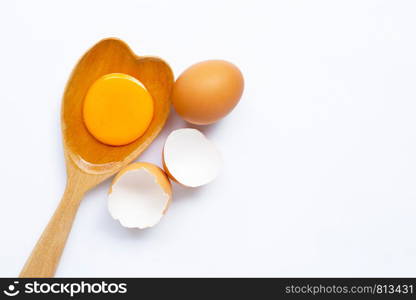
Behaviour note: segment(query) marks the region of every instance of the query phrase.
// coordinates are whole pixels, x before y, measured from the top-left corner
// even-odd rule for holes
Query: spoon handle
[[[79,189],[75,186],[71,184],[67,184],[64,194],[54,214],[43,232],[21,272],[19,277],[53,277],[57,267],[67,239],[73,223],[74,218],[78,209],[80,202],[84,195],[85,191]]]

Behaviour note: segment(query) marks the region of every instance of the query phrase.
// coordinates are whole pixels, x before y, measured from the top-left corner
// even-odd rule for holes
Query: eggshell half
[[[122,226],[129,228],[137,228],[142,229],[154,226],[158,223],[165,213],[172,199],[172,191],[170,182],[166,174],[157,166],[149,163],[137,162],[129,165],[120,171],[115,177],[110,188],[108,198],[108,208],[111,216],[120,222]]]
[[[222,161],[220,153],[214,144],[209,140],[198,130],[190,128],[183,128],[171,132],[166,141],[163,151],[163,167],[170,178],[185,186],[192,187],[196,187],[204,185],[210,182],[216,178],[222,166]]]

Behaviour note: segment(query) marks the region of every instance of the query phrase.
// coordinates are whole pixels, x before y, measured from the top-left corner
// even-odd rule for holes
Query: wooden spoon
[[[118,39],[110,38],[101,41],[89,50],[81,59],[73,71],[67,84],[62,103],[61,121],[64,150],[67,172],[67,184],[61,202],[37,243],[20,274],[21,277],[52,277],[56,269],[81,200],[87,191],[117,172],[124,166],[139,156],[155,138],[161,130],[167,120],[170,109],[170,95],[174,79],[172,71],[167,63],[156,57],[137,57],[124,42]],[[108,146],[97,141],[94,137],[90,135],[83,123],[82,114],[83,101],[87,91],[91,84],[100,77],[109,73],[124,73],[135,77],[144,84],[154,99],[154,117],[145,134],[133,143],[119,147]]]

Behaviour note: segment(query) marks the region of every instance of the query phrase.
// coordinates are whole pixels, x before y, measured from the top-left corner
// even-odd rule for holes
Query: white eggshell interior
[[[209,140],[198,130],[189,128],[174,130],[167,138],[164,149],[164,162],[169,172],[176,180],[184,185],[191,187],[197,187],[208,183],[216,178],[222,165],[222,160],[219,152],[215,145]]]
[[[141,229],[153,226],[159,222],[169,202],[169,196],[158,183],[155,175],[150,172],[145,168],[131,170],[126,172],[113,184],[111,193],[108,198],[108,205],[109,211],[112,217],[120,222],[124,227]]]

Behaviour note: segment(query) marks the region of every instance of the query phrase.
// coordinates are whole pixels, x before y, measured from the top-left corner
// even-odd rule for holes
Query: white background
[[[229,60],[241,67],[247,85],[241,102],[225,120],[202,130],[220,147],[225,163],[221,175],[211,184],[195,190],[174,186],[174,202],[163,221],[152,229],[141,231],[122,228],[107,212],[106,199],[109,181],[88,193],[81,205],[56,275],[61,276],[416,276],[416,22],[414,1],[258,1],[0,1],[0,137],[1,141],[0,276],[16,276],[57,205],[65,186],[65,172],[59,123],[60,101],[68,76],[80,56],[101,38],[113,36],[124,39],[138,55],[157,55],[169,62],[176,75],[192,64],[205,59],[218,58]],[[173,113],[163,133],[138,160],[160,164],[161,145],[170,131],[187,125]]]

